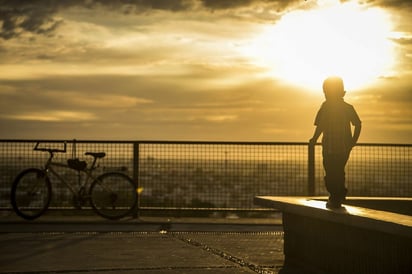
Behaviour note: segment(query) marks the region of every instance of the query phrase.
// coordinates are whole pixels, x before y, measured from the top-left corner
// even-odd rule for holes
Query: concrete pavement
[[[110,222],[93,219],[66,217],[56,218],[44,218],[31,222],[2,217],[0,221],[1,230],[0,237],[0,273],[125,273],[171,274],[178,273],[215,273],[278,273],[283,263],[283,233],[280,226],[250,221],[249,224],[239,220],[230,223],[216,220],[203,223],[185,219],[178,222],[170,219],[166,222],[159,220],[144,221],[133,220],[117,222]]]

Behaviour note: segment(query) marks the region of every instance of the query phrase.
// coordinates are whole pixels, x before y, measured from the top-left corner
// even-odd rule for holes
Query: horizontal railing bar
[[[190,141],[156,140],[77,140],[69,139],[65,140],[61,139],[0,139],[0,142],[14,142],[18,143],[25,142],[57,142],[55,143],[66,142],[71,143],[75,141],[77,143],[107,143],[128,144],[132,144],[136,143],[141,144],[197,144],[220,145],[284,145],[308,145],[308,142],[283,142],[249,141]],[[390,143],[357,143],[357,146],[367,146],[400,147],[412,147],[412,144]],[[318,146],[322,143],[317,143]]]
[[[309,143],[301,142],[255,142],[251,141],[247,142],[233,141],[136,141],[137,143],[142,144],[196,144],[217,145],[268,145],[306,145]]]
[[[197,144],[218,145],[222,144],[223,145],[227,144],[230,145],[244,145],[242,144],[249,145],[306,145],[309,143],[301,142],[255,142],[251,141],[247,142],[235,141],[179,141],[157,140],[138,140],[134,141],[120,140],[116,141],[112,140],[77,140],[76,138],[75,143],[105,143],[132,144],[136,143],[141,144]],[[37,140],[29,139],[0,139],[0,142],[14,142],[18,143],[25,142],[50,142],[63,143],[61,142],[73,143],[75,140],[59,140],[55,139],[51,140],[43,139],[35,139]]]
[[[34,142],[44,142],[61,143],[65,142],[69,143],[73,143],[75,141],[72,139],[23,139],[0,139],[0,142],[13,142],[17,143]],[[120,143],[131,144],[136,143],[136,141],[127,141],[121,140],[117,141],[113,140],[77,140],[76,138],[75,142],[78,143],[105,143],[116,144]]]

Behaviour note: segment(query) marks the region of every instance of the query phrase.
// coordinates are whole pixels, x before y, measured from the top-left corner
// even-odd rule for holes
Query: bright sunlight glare
[[[270,75],[296,85],[304,86],[310,90],[318,90],[324,78],[330,75],[339,75],[344,79],[346,89],[357,89],[372,83],[379,77],[389,74],[394,63],[394,56],[393,47],[389,39],[391,30],[391,24],[388,16],[383,10],[374,8],[366,8],[353,3],[338,4],[325,6],[310,10],[304,10],[289,13],[273,26],[266,26],[262,34],[244,48],[243,53],[251,58],[259,65],[270,68]]]

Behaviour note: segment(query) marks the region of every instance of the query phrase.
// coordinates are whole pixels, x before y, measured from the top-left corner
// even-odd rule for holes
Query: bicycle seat
[[[106,154],[105,152],[86,152],[85,155],[89,155],[94,157],[97,158],[103,158],[107,155]]]

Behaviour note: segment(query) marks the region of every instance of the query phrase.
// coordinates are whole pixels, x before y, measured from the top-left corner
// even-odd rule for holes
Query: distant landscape
[[[294,196],[307,195],[308,183],[307,161],[285,160],[234,160],[170,159],[158,159],[154,157],[146,157],[139,160],[139,169],[138,184],[143,190],[140,196],[140,207],[195,208],[230,208],[249,209],[253,208],[253,196],[258,195],[290,195]],[[408,197],[412,196],[412,172],[410,159],[391,159],[389,163],[385,160],[379,159],[369,159],[367,163],[363,162],[353,156],[347,167],[347,183],[349,190],[349,196],[391,196]],[[9,207],[9,195],[11,183],[16,175],[23,169],[31,166],[40,167],[45,158],[32,158],[1,159],[0,166],[0,192],[1,198],[0,207],[5,208]],[[103,160],[95,175],[107,171],[119,171],[133,177],[133,162],[131,158],[113,158]],[[57,182],[54,187],[53,205],[71,207],[71,194]],[[327,195],[326,191],[323,185],[323,172],[321,164],[317,163],[315,167],[315,195]],[[77,172],[70,169],[62,168],[60,173],[76,184]]]

